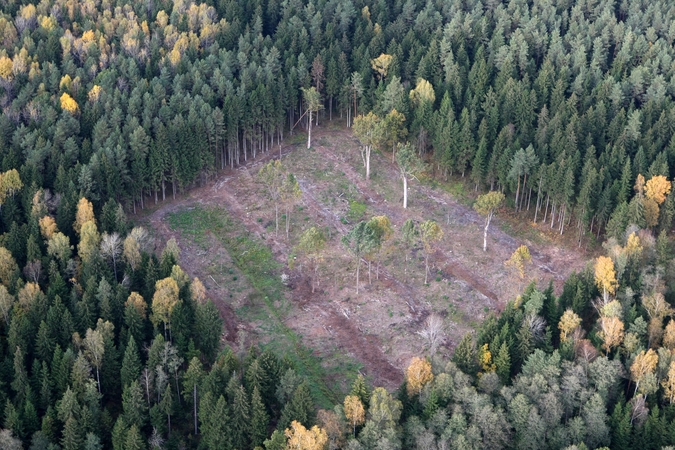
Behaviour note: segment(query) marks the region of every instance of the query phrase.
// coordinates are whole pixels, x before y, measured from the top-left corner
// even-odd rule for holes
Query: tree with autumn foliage
[[[517,273],[521,280],[525,277],[525,268],[526,264],[530,264],[532,261],[531,255],[527,246],[522,245],[517,248],[509,259],[504,263],[506,267],[513,269]]]
[[[635,389],[634,393],[637,393],[640,388],[642,383],[654,374],[658,361],[658,354],[652,349],[645,351],[643,350],[636,355],[630,367],[630,373],[631,379],[635,384]]]
[[[363,405],[358,396],[349,395],[344,399],[343,409],[345,416],[350,424],[352,425],[353,433],[354,437],[356,434],[356,427],[364,423],[365,421],[365,410]]]
[[[315,425],[311,429],[307,429],[300,423],[296,421],[293,421],[288,429],[285,430],[285,434],[288,440],[286,444],[286,450],[323,450],[328,441],[328,436],[324,430]]]
[[[157,281],[155,287],[155,292],[152,301],[152,314],[151,318],[155,326],[163,322],[165,339],[167,339],[167,326],[171,321],[171,315],[175,307],[179,301],[179,286],[173,278],[169,277]]]
[[[413,396],[418,394],[423,390],[424,386],[433,380],[434,376],[431,369],[431,364],[428,360],[414,356],[405,372],[406,386],[408,396]]]
[[[581,322],[581,318],[571,309],[567,309],[563,314],[558,325],[560,332],[560,338],[561,342],[565,342],[570,336],[572,332],[580,326]]]
[[[614,295],[617,286],[616,273],[614,267],[614,263],[611,258],[605,256],[601,256],[597,258],[595,265],[595,281],[603,296],[603,301],[605,304],[609,302],[610,295]]]

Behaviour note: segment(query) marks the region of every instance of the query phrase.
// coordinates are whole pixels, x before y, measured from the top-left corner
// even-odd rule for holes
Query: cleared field
[[[291,142],[282,149],[282,162],[297,178],[303,195],[290,210],[291,228],[287,238],[284,228],[285,215],[281,216],[279,234],[275,232],[274,206],[255,176],[264,162],[280,153],[263,155],[248,165],[223,173],[211,184],[191,191],[183,198],[160,206],[145,217],[162,242],[172,236],[178,238],[184,270],[203,281],[226,321],[226,339],[235,349],[255,341],[287,354],[313,382],[312,388],[318,401],[326,405],[334,401],[359,371],[370,377],[374,384],[394,388],[403,380],[403,370],[412,356],[424,354],[427,349],[418,333],[425,318],[433,311],[444,318],[447,332],[439,352],[448,355],[464,334],[480,323],[489,311],[499,309],[533,279],[545,287],[551,279],[557,288],[572,271],[582,269],[588,256],[564,248],[544,226],[516,225],[518,220],[502,221],[498,216],[491,227],[487,252],[482,251],[482,218],[472,210],[461,180],[444,183],[427,180],[411,182],[408,209],[402,209],[402,184],[390,154],[373,154],[371,180],[366,180],[358,144],[349,131],[319,127],[311,149]],[[369,277],[366,261],[361,262],[361,289],[357,296],[355,288],[355,260],[339,241],[357,222],[377,215],[388,215],[395,229],[394,235],[382,248],[379,265],[373,260]],[[409,217],[419,222],[434,218],[441,226],[445,235],[430,258],[431,274],[425,285],[423,249],[419,246],[406,253],[400,243],[399,229]],[[318,273],[319,287],[312,293],[312,272],[295,251],[300,234],[311,225],[323,229],[329,238]],[[528,246],[534,259],[523,280],[504,266],[504,262],[522,243]]]

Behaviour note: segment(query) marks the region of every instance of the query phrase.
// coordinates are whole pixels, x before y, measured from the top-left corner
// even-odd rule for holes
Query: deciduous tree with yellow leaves
[[[406,370],[406,387],[408,395],[411,396],[419,394],[426,384],[432,381],[434,377],[432,370],[431,364],[428,360],[418,357],[414,357]]]
[[[558,324],[558,327],[560,331],[560,338],[561,342],[565,342],[573,331],[581,324],[581,318],[571,309],[567,309],[563,314]]]
[[[601,291],[603,295],[603,302],[608,304],[610,295],[614,294],[618,285],[616,278],[616,273],[614,268],[614,264],[611,258],[605,256],[601,256],[597,258],[595,266],[595,280],[598,287]]]
[[[164,329],[165,339],[167,339],[167,324],[170,324],[171,314],[179,299],[179,289],[178,285],[174,279],[169,277],[156,282],[152,303],[152,313],[151,320],[157,326],[160,322],[164,324]]]
[[[365,410],[363,405],[361,401],[358,396],[349,395],[345,398],[343,408],[345,416],[351,425],[352,425],[354,437],[355,435],[355,430],[357,426],[363,424],[365,421]]]
[[[602,317],[599,322],[600,326],[599,336],[603,341],[603,346],[608,356],[611,349],[620,346],[624,336],[624,323],[617,317]]]
[[[635,382],[635,393],[637,393],[641,383],[648,375],[653,373],[658,362],[658,355],[652,348],[647,351],[642,350],[635,358],[630,367],[631,380]]]
[[[327,432],[315,425],[311,429],[307,429],[300,423],[296,421],[292,421],[290,428],[286,429],[285,434],[288,440],[286,444],[286,450],[324,450],[328,440]]]

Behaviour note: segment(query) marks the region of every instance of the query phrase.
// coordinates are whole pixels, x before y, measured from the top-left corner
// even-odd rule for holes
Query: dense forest
[[[675,164],[675,6],[666,1],[525,1],[223,0],[206,2],[49,0],[33,3],[2,0],[0,19],[0,396],[0,447],[69,450],[169,448],[247,449],[552,448],[657,448],[675,444],[675,380],[672,257],[668,235],[675,215],[675,197],[666,178]],[[532,286],[460,343],[451,362],[435,357],[414,360],[406,370],[406,383],[393,394],[358,377],[343,404],[317,412],[307,383],[288,359],[256,347],[232,350],[221,342],[222,319],[199,279],[190,280],[180,265],[180,251],[173,240],[157,252],[148,232],[127,219],[137,211],[213,178],[218,171],[280,148],[286,136],[334,120],[354,129],[366,153],[400,151],[410,162],[421,157],[437,178],[459,177],[478,192],[503,191],[510,209],[585,242],[603,239],[607,255],[567,281],[560,297]]]

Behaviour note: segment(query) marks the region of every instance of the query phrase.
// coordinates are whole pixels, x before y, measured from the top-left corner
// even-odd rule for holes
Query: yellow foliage
[[[125,303],[125,307],[130,305],[134,307],[142,318],[144,319],[146,318],[147,304],[139,293],[133,291],[129,296]]]
[[[13,75],[13,63],[10,58],[6,56],[2,56],[0,59],[0,77],[1,77],[7,80],[11,79]]]
[[[309,431],[300,423],[294,420],[291,424],[290,428],[285,430],[285,434],[288,439],[286,446],[286,450],[323,450],[328,442],[328,437],[326,431],[315,425]]]
[[[602,317],[600,320],[600,329],[599,336],[603,341],[603,347],[608,354],[612,348],[618,347],[622,342],[624,335],[624,324],[618,317]]]
[[[371,65],[372,69],[378,73],[380,79],[386,78],[388,69],[393,59],[392,55],[382,53],[380,56],[372,60],[371,61]]]
[[[671,182],[667,180],[666,176],[660,175],[655,175],[646,183],[645,190],[645,194],[647,198],[655,201],[659,205],[665,201],[666,197],[671,191]]]
[[[560,319],[558,326],[560,330],[560,339],[562,342],[566,341],[569,336],[581,323],[581,319],[572,309],[567,309]]]
[[[614,317],[621,318],[623,315],[623,308],[620,302],[616,300],[613,300],[601,307],[600,312],[602,317]]]
[[[152,309],[153,313],[152,318],[153,323],[157,324],[160,322],[168,323],[173,309],[178,302],[179,286],[173,278],[169,277],[156,282],[155,291],[152,302]]]
[[[665,328],[665,332],[663,338],[663,343],[662,341],[663,346],[667,348],[672,351],[675,350],[675,320],[670,320]]]
[[[42,236],[47,240],[51,239],[53,235],[57,230],[57,226],[54,219],[50,216],[43,216],[39,221],[39,225],[41,232]]]
[[[203,284],[199,279],[200,278],[195,277],[192,282],[190,286],[190,291],[192,300],[198,303],[202,304],[206,302],[206,290]]]
[[[482,372],[487,373],[496,371],[496,366],[493,362],[491,353],[488,348],[488,344],[486,343],[481,347],[479,355],[479,362],[481,366]]]
[[[636,356],[630,368],[631,376],[631,380],[632,380],[639,384],[642,379],[648,374],[654,371],[658,362],[658,354],[652,349],[650,349],[646,352],[643,350]]]
[[[601,256],[596,260],[595,269],[595,280],[598,287],[603,293],[604,301],[607,302],[610,295],[614,295],[618,283],[615,275],[614,264],[611,258],[605,256]]]
[[[406,386],[409,397],[420,393],[423,387],[434,379],[430,362],[425,359],[414,357],[406,370]]]
[[[525,265],[531,263],[532,259],[531,255],[527,246],[522,245],[516,249],[516,250],[509,259],[505,263],[506,266],[515,269],[519,275],[522,280],[525,276]]]
[[[49,32],[50,31],[54,29],[56,25],[55,20],[50,16],[42,16],[40,20],[40,26],[42,27]]]
[[[32,19],[36,17],[36,8],[33,4],[29,4],[24,6],[20,9],[20,16],[24,19]]]
[[[72,85],[72,81],[71,77],[67,74],[61,78],[59,85],[59,89],[62,90],[70,91]]]
[[[93,30],[86,30],[82,35],[81,40],[86,43],[94,42],[95,40],[95,34]]]
[[[18,302],[25,310],[29,310],[34,303],[38,296],[42,293],[38,284],[32,282],[28,282],[18,293]]]
[[[354,429],[355,427],[364,423],[365,421],[365,410],[363,405],[361,401],[358,396],[350,395],[345,397],[344,404],[344,412],[345,416]]]
[[[668,399],[670,404],[673,404],[675,401],[675,361],[671,361],[669,367],[668,373],[666,378],[661,383],[664,389],[664,397]]]
[[[94,85],[90,91],[88,93],[88,98],[90,102],[95,103],[99,100],[102,88],[98,85]]]
[[[60,98],[60,103],[63,110],[67,111],[72,114],[74,114],[80,109],[77,103],[69,94],[64,92]]]
[[[642,255],[643,247],[641,244],[640,239],[635,232],[634,232],[629,235],[626,244],[623,250],[628,258],[638,258]]]
[[[11,197],[19,190],[24,186],[20,178],[19,172],[15,169],[12,169],[0,174],[0,205],[3,204],[7,196]]]
[[[80,233],[83,224],[90,221],[95,223],[95,218],[93,210],[93,205],[83,196],[79,201],[77,207],[76,216],[76,220],[73,225],[74,230],[79,233]]]
[[[31,214],[33,217],[38,219],[48,214],[47,206],[46,205],[44,192],[42,189],[38,189],[35,193],[32,200],[31,210]]]
[[[430,82],[424,79],[419,78],[416,85],[415,89],[411,90],[409,95],[411,100],[416,106],[424,102],[429,102],[433,103],[435,100],[435,93],[433,87]]]
[[[96,224],[91,220],[86,222],[81,226],[80,235],[80,241],[78,245],[78,254],[82,260],[82,261],[87,262],[97,253],[100,239]]]

